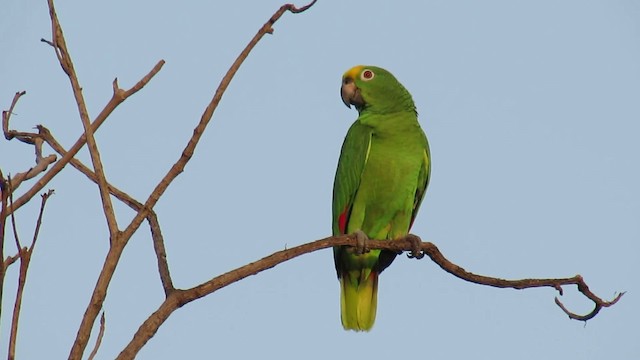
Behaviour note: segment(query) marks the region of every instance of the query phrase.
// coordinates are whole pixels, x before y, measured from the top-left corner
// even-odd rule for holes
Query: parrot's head
[[[354,105],[359,112],[368,111],[378,113],[389,113],[401,111],[415,111],[415,106],[410,94],[398,80],[389,72],[384,69],[374,66],[357,65],[345,72],[342,78],[341,95],[343,101],[346,106]]]

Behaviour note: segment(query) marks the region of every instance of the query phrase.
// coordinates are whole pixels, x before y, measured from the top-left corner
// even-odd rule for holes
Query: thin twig
[[[32,241],[29,247],[29,252],[32,252],[35,246],[40,230],[42,222],[43,215],[44,209],[48,199],[54,194],[54,190],[50,189],[45,193],[41,195],[42,200],[39,215],[36,223],[36,227],[34,231],[34,235],[33,236]]]
[[[100,326],[98,336],[95,345],[88,358],[88,360],[92,360],[96,356],[98,351],[101,344],[101,342],[105,332],[105,312],[103,311],[101,315],[100,322]]]

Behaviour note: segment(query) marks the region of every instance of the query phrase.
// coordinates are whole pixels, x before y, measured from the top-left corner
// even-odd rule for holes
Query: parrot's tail
[[[341,290],[341,316],[342,324],[345,330],[368,331],[372,328],[376,318],[378,279],[379,273],[368,269],[363,269],[356,274],[343,271],[340,278]]]

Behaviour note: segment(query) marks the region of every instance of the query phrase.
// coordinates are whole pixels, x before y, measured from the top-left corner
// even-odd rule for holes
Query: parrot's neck
[[[358,108],[359,114],[373,113],[371,114],[385,115],[385,116],[400,112],[409,112],[417,114],[416,106],[409,92],[402,88],[401,94],[393,94],[385,93],[377,96],[368,94],[365,99],[366,103],[362,108]]]
[[[360,123],[373,129],[374,133],[379,135],[388,134],[400,134],[408,132],[406,131],[412,132],[419,128],[419,124],[417,118],[417,113],[414,111],[409,111],[405,110],[392,113],[382,114],[373,113],[365,111],[361,112],[358,120]]]

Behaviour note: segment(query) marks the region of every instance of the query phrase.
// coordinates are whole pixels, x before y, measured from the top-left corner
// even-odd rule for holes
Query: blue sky
[[[432,181],[412,231],[437,245],[448,258],[470,271],[507,278],[584,276],[593,291],[608,299],[617,291],[628,291],[622,301],[585,324],[569,320],[553,302],[553,289],[505,290],[483,287],[452,278],[428,260],[399,259],[381,276],[377,323],[370,334],[343,332],[339,318],[339,291],[330,250],[306,255],[222,290],[177,311],[139,354],[139,359],[200,358],[386,358],[394,356],[513,359],[634,359],[640,357],[640,344],[637,340],[640,219],[640,142],[640,3],[633,1],[398,1],[320,1],[305,14],[286,14],[248,58],[225,95],[192,161],[157,205],[175,285],[186,288],[281,249],[329,235],[332,182],[341,142],[356,113],[343,106],[338,93],[342,72],[357,64],[379,65],[393,72],[414,96],[433,156]],[[244,45],[282,3],[270,0],[245,3],[200,1],[166,4],[148,1],[62,2],[56,5],[92,118],[107,104],[114,76],[128,89],[161,58],[167,63],[147,87],[120,106],[96,135],[108,177],[112,183],[142,201],[177,158],[221,78]],[[66,358],[108,247],[108,234],[95,186],[69,166],[49,186],[57,191],[48,206],[25,293],[17,354],[21,359]],[[0,13],[0,102],[6,110],[15,91],[26,90],[11,125],[24,131],[41,122],[68,148],[83,131],[68,83],[51,49],[38,40],[51,37],[46,2],[8,0]],[[144,225],[127,246],[105,302],[107,328],[99,359],[112,359],[163,298],[150,238]],[[33,162],[32,149],[19,143],[1,141],[0,167],[5,174],[22,171]],[[11,267],[5,286],[0,346],[4,350],[18,266]],[[30,204],[17,213],[23,239],[29,239],[39,203]],[[571,310],[588,313],[592,305],[570,286],[562,299]],[[126,225],[134,213],[118,203],[118,223]],[[10,240],[4,253],[15,253]],[[85,150],[78,157],[90,164]]]

